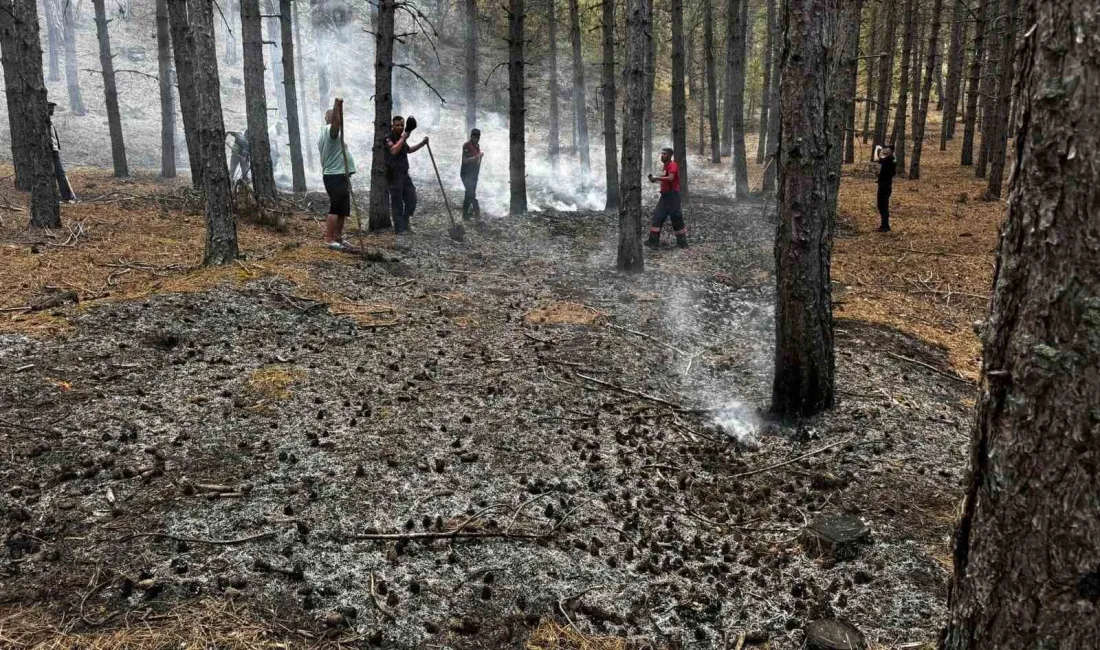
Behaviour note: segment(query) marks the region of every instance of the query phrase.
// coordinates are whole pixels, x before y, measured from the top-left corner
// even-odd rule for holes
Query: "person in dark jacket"
[[[391,214],[395,234],[403,234],[408,232],[410,219],[415,210],[417,202],[416,189],[409,175],[409,167],[408,154],[416,152],[428,143],[428,138],[424,137],[420,143],[410,146],[407,141],[415,127],[415,121],[410,117],[408,130],[404,118],[399,115],[392,118],[392,133],[386,137],[384,143],[385,170],[391,202]]]
[[[68,203],[76,203],[76,196],[69,182],[60,158],[60,140],[56,129],[52,124],[52,119],[56,105],[56,103],[48,102],[48,109],[47,122],[51,137],[51,145],[55,178],[59,189],[60,199]]]
[[[877,150],[876,161],[881,166],[878,173],[877,206],[881,218],[879,232],[891,232],[890,224],[889,203],[892,192],[893,179],[896,173],[896,162],[893,147],[887,146]]]
[[[480,220],[480,208],[476,196],[476,192],[481,162],[484,155],[479,146],[480,130],[475,128],[471,132],[469,141],[464,144],[462,148],[460,174],[465,190],[462,212],[463,220],[468,220],[472,217]]]

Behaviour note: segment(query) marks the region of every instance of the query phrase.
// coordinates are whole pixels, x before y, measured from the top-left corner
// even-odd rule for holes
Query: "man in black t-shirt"
[[[887,146],[877,150],[876,161],[880,166],[878,175],[877,206],[881,218],[879,232],[887,232],[891,231],[889,217],[889,203],[892,192],[892,185],[896,170],[896,161],[894,157],[893,147]]]
[[[384,150],[386,175],[391,201],[391,213],[395,234],[402,234],[408,232],[410,219],[415,210],[417,201],[415,188],[409,176],[408,154],[419,150],[429,142],[427,136],[417,145],[410,146],[407,142],[412,130],[406,131],[404,117],[394,116],[392,122],[392,133],[386,137]]]
[[[472,216],[476,219],[480,219],[480,208],[476,196],[480,167],[483,154],[479,146],[480,130],[475,128],[471,132],[469,141],[462,146],[460,174],[465,190],[462,213],[464,220],[469,220]]]

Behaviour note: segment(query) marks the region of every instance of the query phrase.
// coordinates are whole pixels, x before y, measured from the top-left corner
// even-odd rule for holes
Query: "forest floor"
[[[241,224],[242,262],[223,269],[199,269],[204,223],[185,187],[148,178],[120,181],[87,169],[72,174],[83,203],[63,208],[64,229],[48,234],[26,230],[19,196],[5,180],[0,243],[0,513],[6,529],[0,568],[0,647],[74,648],[187,647],[526,647],[530,648],[733,647],[799,648],[807,621],[835,617],[851,620],[876,648],[916,648],[933,641],[943,620],[954,514],[965,464],[978,349],[970,323],[984,317],[1002,205],[977,200],[984,186],[957,169],[954,150],[927,152],[923,181],[897,181],[893,234],[875,233],[873,176],[861,165],[846,166],[835,262],[839,401],[835,410],[792,427],[766,421],[772,349],[774,205],[729,199],[726,169],[698,164],[688,216],[693,248],[647,251],[646,273],[630,277],[614,272],[617,218],[600,212],[543,212],[470,226],[462,244],[446,238],[446,214],[425,180],[413,236],[369,235],[367,260],[324,250],[309,203],[300,202],[285,234]],[[872,539],[849,559],[814,558],[800,542],[804,526],[830,514],[858,515],[872,528]]]

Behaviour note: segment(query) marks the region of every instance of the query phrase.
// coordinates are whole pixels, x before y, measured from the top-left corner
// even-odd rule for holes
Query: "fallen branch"
[[[370,575],[370,591],[372,600],[374,605],[378,610],[378,611],[391,620],[395,620],[395,616],[380,602],[375,587],[375,581],[374,572],[372,571]]]
[[[924,362],[890,352],[886,352],[887,356],[903,361],[923,367],[941,376],[969,385],[973,385],[972,381],[954,374],[946,372]]]
[[[679,405],[666,400],[637,391],[619,386],[596,378],[587,376],[580,373],[573,373],[578,377],[609,388],[663,405],[679,412],[683,412],[689,410]]]
[[[234,539],[220,540],[213,540],[198,538],[183,537],[164,533],[134,533],[123,537],[117,540],[118,544],[128,541],[139,538],[148,537],[167,539],[180,542],[195,543],[223,546],[233,545],[273,538],[277,533],[273,531],[247,537]]]
[[[605,323],[609,328],[628,333],[647,339],[665,348],[680,354],[686,354],[685,352],[674,346],[652,336],[648,334],[612,324],[613,323]]]
[[[730,478],[736,479],[763,473],[785,466],[792,464],[800,460],[816,455],[834,447],[851,442],[853,438],[846,439],[830,444],[797,457],[779,463],[755,470],[733,475]]]

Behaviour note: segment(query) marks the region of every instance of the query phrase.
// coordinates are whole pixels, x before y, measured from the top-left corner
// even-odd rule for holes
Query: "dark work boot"
[[[677,246],[680,248],[688,248],[688,243],[687,239],[686,234],[676,234]]]
[[[645,243],[648,247],[653,248],[658,248],[660,245],[660,235],[658,234],[651,233]]]

